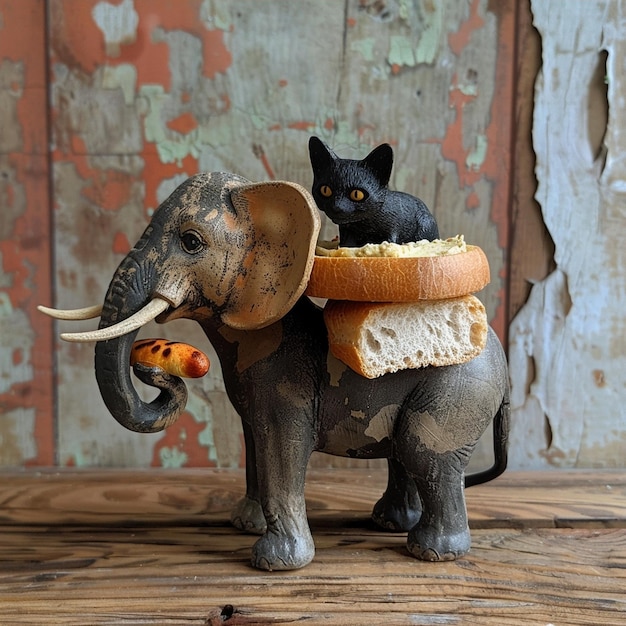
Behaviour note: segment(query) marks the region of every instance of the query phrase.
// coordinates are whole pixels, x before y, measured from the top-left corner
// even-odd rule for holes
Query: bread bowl
[[[208,372],[210,365],[208,357],[202,352],[189,344],[161,339],[150,338],[136,341],[132,346],[130,364],[132,366],[138,363],[150,367],[159,367],[170,374],[181,377],[192,378],[198,378],[203,376]]]
[[[462,235],[450,239],[404,245],[388,244],[367,245],[360,249],[339,248],[335,251],[325,246],[318,247],[306,292],[309,296],[328,299],[370,302],[409,302],[423,300],[438,300],[457,297],[479,291],[490,282],[489,265],[486,256],[480,247],[464,243]],[[413,256],[400,256],[402,249]]]

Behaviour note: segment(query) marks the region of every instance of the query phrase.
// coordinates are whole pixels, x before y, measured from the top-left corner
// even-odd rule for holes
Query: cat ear
[[[377,178],[381,186],[386,186],[390,178],[393,165],[393,149],[389,144],[385,143],[377,147],[362,160],[362,164],[370,170]]]
[[[317,136],[311,136],[309,140],[309,152],[311,164],[314,171],[327,169],[337,157]]]

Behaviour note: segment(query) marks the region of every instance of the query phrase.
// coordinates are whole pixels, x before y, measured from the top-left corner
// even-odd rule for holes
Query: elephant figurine
[[[372,380],[360,376],[331,355],[321,309],[304,294],[313,261],[321,219],[310,193],[298,184],[283,182],[252,183],[232,173],[201,173],[188,178],[157,210],[142,236],[116,269],[102,307],[91,307],[73,312],[47,312],[64,320],[100,316],[98,331],[61,335],[68,340],[95,341],[95,371],[102,398],[117,422],[136,432],[156,432],[172,424],[183,410],[188,395],[183,381],[159,368],[136,364],[133,371],[139,379],[161,391],[151,403],[141,400],[131,381],[129,362],[131,348],[140,327],[152,319],[162,323],[179,317],[197,320],[214,347],[221,363],[227,396],[242,419],[246,450],[246,494],[232,513],[231,522],[239,529],[261,534],[252,551],[252,565],[265,571],[301,568],[313,560],[315,549],[306,514],[304,493],[306,468],[313,451],[364,459],[388,459],[388,485],[373,509],[373,521],[383,529],[408,532],[408,551],[420,560],[452,560],[471,549],[463,486],[492,479],[505,470],[509,412],[508,372],[504,351],[491,328],[483,353],[465,364],[398,371]],[[464,472],[475,444],[494,418],[496,462],[491,469],[466,481]]]

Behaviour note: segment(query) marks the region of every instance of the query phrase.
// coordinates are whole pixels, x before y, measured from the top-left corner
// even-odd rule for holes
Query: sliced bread
[[[444,300],[404,303],[373,303],[330,300],[323,311],[332,354],[364,377],[373,378],[403,369],[457,364],[469,361],[482,351],[486,343],[488,324],[484,306],[474,295],[465,296]]]

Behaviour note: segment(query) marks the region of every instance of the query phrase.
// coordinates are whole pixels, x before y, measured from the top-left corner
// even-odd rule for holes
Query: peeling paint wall
[[[529,300],[512,323],[510,334],[510,360],[512,373],[514,421],[512,461],[516,467],[624,467],[626,457],[626,215],[626,5],[618,0],[572,2],[564,12],[557,2],[532,2],[533,19],[542,39],[542,68],[536,87],[533,134],[538,184],[536,198],[555,246],[555,271],[532,287]]]
[[[286,179],[310,186],[312,180],[306,144],[311,133],[319,135],[345,157],[362,156],[383,140],[393,144],[396,157],[391,186],[421,196],[436,215],[443,236],[461,233],[486,251],[492,267],[492,284],[481,294],[500,337],[506,338],[506,289],[515,17],[513,0],[495,3],[486,1],[324,0],[313,3],[243,0],[50,0],[29,3],[48,12],[51,163],[54,263],[51,280],[57,307],[68,308],[101,302],[113,270],[143,230],[154,209],[187,176],[201,170],[235,171],[253,180]],[[111,419],[99,397],[93,371],[93,346],[58,343],[55,358],[58,366],[57,411],[49,393],[50,423],[56,426],[56,440],[50,431],[48,444],[61,465],[239,466],[243,461],[240,425],[225,395],[218,364],[206,339],[189,321],[144,329],[143,334],[184,339],[209,352],[214,364],[208,377],[191,383],[187,411],[176,425],[161,434],[140,435],[127,432]],[[37,302],[49,302],[52,296],[42,288]],[[344,460],[327,457],[320,464],[345,464]],[[0,280],[11,280],[10,271],[5,268]],[[32,452],[15,455],[18,464]],[[0,0],[1,10],[16,3]]]
[[[36,0],[25,0],[21,2],[0,1],[0,466],[33,465],[51,465],[55,459],[53,412],[52,343],[52,323],[37,313],[36,306],[42,298],[51,298],[50,237],[45,62],[45,35],[42,3]]]
[[[100,399],[93,374],[93,347],[58,342],[56,325],[34,310],[40,302],[67,308],[100,302],[116,266],[142,231],[156,206],[187,176],[199,170],[230,170],[254,180],[281,178],[311,185],[306,140],[316,133],[347,157],[362,156],[380,142],[389,141],[397,154],[391,186],[421,196],[434,211],[445,236],[460,232],[486,250],[494,282],[481,294],[495,329],[507,339],[507,306],[517,313],[508,333],[514,411],[511,467],[622,467],[626,464],[625,226],[626,163],[625,8],[621,0],[588,0],[569,3],[566,13],[557,0],[528,1],[328,0],[305,4],[279,0],[0,0],[0,466],[52,465],[105,466],[242,466],[243,454],[240,424],[226,397],[217,360],[194,323],[181,321],[145,329],[144,334],[184,339],[208,351],[214,365],[209,376],[191,383],[188,408],[178,423],[163,433],[143,436],[127,432],[111,419]],[[538,185],[533,201],[531,159],[518,158],[513,172],[510,139],[514,137],[513,86],[531,83],[533,53],[521,37],[515,66],[515,41],[531,11],[542,67],[534,90],[518,91],[517,111],[532,111],[532,140]],[[353,461],[322,455],[313,460],[318,467],[354,465]],[[518,187],[510,222],[511,177]],[[486,463],[486,439],[476,463]]]

